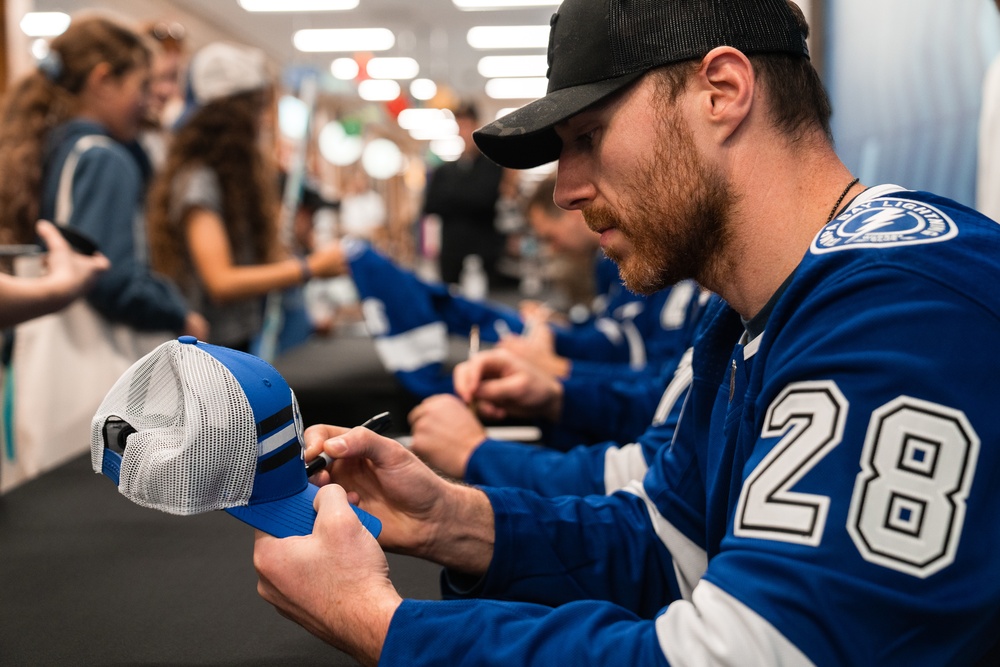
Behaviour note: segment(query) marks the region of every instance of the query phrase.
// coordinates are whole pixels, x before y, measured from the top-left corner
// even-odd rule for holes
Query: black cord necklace
[[[836,214],[836,213],[844,199],[850,190],[859,182],[859,178],[855,177],[847,186],[840,195],[833,207],[826,222],[828,223],[832,221]]]

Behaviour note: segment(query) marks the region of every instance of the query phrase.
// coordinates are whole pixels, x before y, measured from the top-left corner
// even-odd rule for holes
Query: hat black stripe
[[[277,413],[260,421],[256,424],[257,436],[259,438],[278,429],[293,419],[293,409],[291,403]]]

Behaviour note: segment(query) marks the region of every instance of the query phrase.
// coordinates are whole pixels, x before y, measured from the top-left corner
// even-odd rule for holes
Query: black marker
[[[372,431],[381,435],[390,424],[391,420],[390,413],[387,411],[374,416],[363,423],[361,427],[367,428]],[[325,452],[321,452],[319,456],[306,464],[306,472],[308,477],[318,472],[334,461]]]

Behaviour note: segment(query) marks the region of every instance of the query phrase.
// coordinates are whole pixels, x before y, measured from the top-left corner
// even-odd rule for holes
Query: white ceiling
[[[326,69],[333,58],[344,54],[310,54],[298,52],[292,45],[292,35],[297,29],[309,28],[386,27],[396,34],[396,45],[390,50],[377,55],[411,56],[421,64],[420,76],[447,83],[460,95],[477,97],[483,95],[484,80],[476,70],[480,56],[492,54],[543,54],[545,49],[527,50],[477,51],[468,46],[465,36],[469,28],[478,25],[546,25],[554,10],[552,6],[510,10],[466,12],[458,10],[450,0],[361,0],[358,8],[348,11],[276,13],[248,13],[233,0],[108,0],[86,3],[80,0],[35,0],[33,4],[36,11],[63,11],[71,14],[84,9],[107,10],[133,20],[150,19],[174,20],[185,24],[194,47],[215,39],[228,39],[254,45],[264,49],[280,67],[299,64]],[[512,102],[504,102],[501,106],[511,106]]]

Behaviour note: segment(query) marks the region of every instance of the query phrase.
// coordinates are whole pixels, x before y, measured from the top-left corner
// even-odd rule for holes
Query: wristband
[[[303,257],[298,257],[299,262],[301,271],[301,280],[303,284],[307,282],[314,276],[307,262],[307,258]]]

